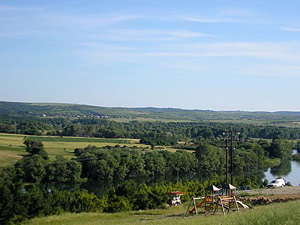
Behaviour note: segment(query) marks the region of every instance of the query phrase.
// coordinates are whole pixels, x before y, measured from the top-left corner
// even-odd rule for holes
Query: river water
[[[294,186],[298,186],[300,183],[300,163],[296,161],[292,161],[286,160],[287,161],[283,161],[278,167],[269,168],[265,173],[265,178],[263,179],[268,179],[269,183],[270,182],[280,176],[281,177],[282,177],[288,182],[289,182]],[[298,153],[296,152],[298,151],[294,150],[293,154]]]

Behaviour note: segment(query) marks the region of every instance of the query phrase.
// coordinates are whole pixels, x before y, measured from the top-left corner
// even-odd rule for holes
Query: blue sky
[[[163,107],[175,107],[193,109],[234,110],[263,110],[268,111],[287,110],[300,111],[300,104],[297,103],[300,96],[300,16],[299,12],[300,1],[252,0],[212,0],[208,1],[194,0],[177,1],[173,0],[147,1],[138,0],[58,1],[32,1],[0,0],[0,100],[30,102],[56,102],[86,104],[105,106],[142,107],[146,106]]]

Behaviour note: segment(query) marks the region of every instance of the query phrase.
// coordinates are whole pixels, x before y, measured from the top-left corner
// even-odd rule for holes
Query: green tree
[[[291,157],[293,147],[291,142],[288,141],[284,139],[273,139],[271,144],[270,151],[270,156],[272,157],[286,159]]]
[[[30,157],[26,157],[15,164],[15,166],[18,176],[24,180],[25,182],[36,183],[40,183],[44,178],[46,174],[45,165],[46,167],[46,162],[42,156],[38,155],[34,155]]]
[[[68,184],[70,185],[80,183],[84,181],[85,180],[81,178],[82,167],[80,163],[76,161],[64,159],[62,156],[57,156],[55,161],[51,163],[49,163],[46,167],[46,176],[44,182],[48,183],[61,184]]]
[[[196,156],[198,160],[198,170],[202,177],[212,177],[214,174],[221,175],[224,173],[224,159],[225,155],[224,151],[223,151],[217,147],[211,145],[205,144],[201,144],[196,150]]]
[[[25,140],[24,143],[26,146],[26,151],[30,153],[32,155],[33,155],[37,154],[41,156],[45,159],[48,159],[48,155],[46,151],[44,150],[44,146],[42,142],[37,140]]]

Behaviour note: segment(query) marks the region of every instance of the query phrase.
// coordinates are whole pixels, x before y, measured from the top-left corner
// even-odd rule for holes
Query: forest
[[[155,122],[141,122],[137,121],[123,122],[117,122],[105,119],[95,119],[91,118],[85,119],[76,119],[58,118],[44,119],[33,117],[20,117],[0,115],[0,132],[5,133],[12,133],[34,135],[68,136],[89,137],[114,138],[144,138],[144,142],[153,142],[154,139],[163,138],[160,142],[164,142],[166,138],[170,141],[184,141],[190,139],[196,139],[200,137],[213,139],[222,136],[224,131],[234,129],[240,132],[240,139],[253,138],[259,138],[272,139],[278,137],[294,140],[300,138],[300,128],[296,127],[282,127],[266,125],[237,124],[229,123],[205,122]],[[167,142],[166,145],[171,144]]]

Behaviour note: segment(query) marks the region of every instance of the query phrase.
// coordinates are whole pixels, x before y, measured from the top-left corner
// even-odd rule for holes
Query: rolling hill
[[[156,108],[152,107],[142,108],[132,108],[110,107],[103,107],[87,105],[71,104],[45,103],[28,103],[10,102],[0,101],[0,115],[21,116],[46,117],[90,117],[113,118],[138,119],[172,120],[204,121],[224,121],[228,122],[237,120],[244,121],[258,120],[272,122],[300,122],[300,112],[290,112],[286,111],[272,112],[265,112],[259,111],[255,112],[243,111],[224,111],[202,110],[194,109],[196,110],[191,110],[175,108]]]

